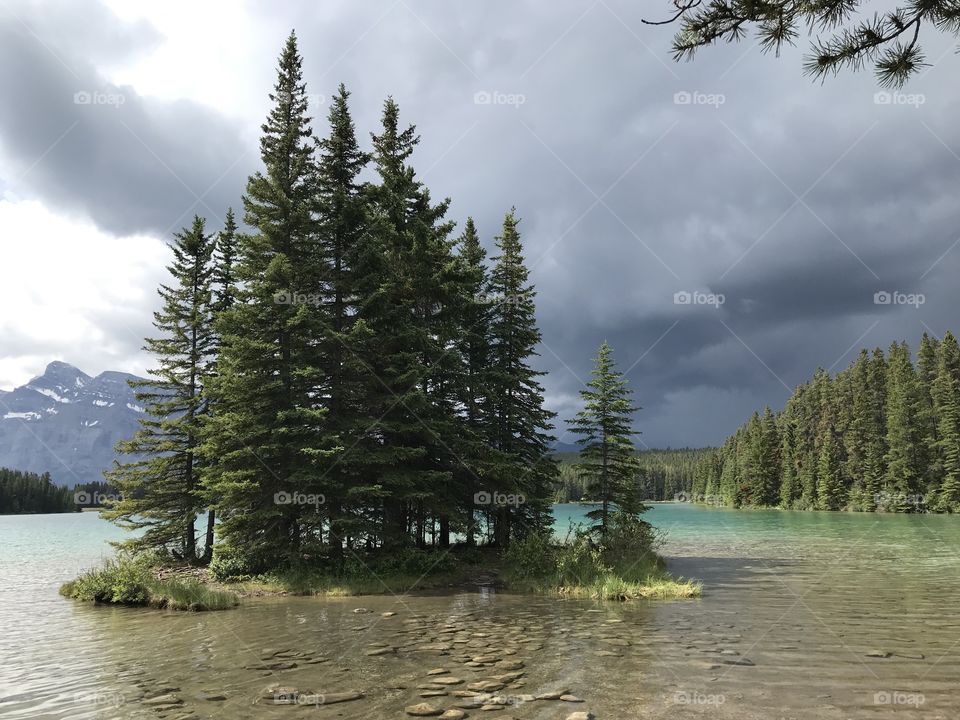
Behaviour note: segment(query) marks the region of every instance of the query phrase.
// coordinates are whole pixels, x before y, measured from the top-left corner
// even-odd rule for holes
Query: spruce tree
[[[918,398],[918,407],[916,423],[920,438],[919,458],[920,468],[920,478],[918,488],[931,497],[937,496],[943,472],[943,468],[938,439],[938,423],[932,395],[932,389],[937,373],[937,364],[939,341],[925,332],[922,337],[917,353],[916,369]]]
[[[917,493],[922,481],[922,439],[916,420],[921,408],[920,396],[915,371],[911,361],[908,344],[895,342],[890,347],[887,383],[887,450],[886,459],[887,469],[884,488],[888,505],[899,510],[909,509],[909,499]]]
[[[832,427],[828,427],[820,443],[817,472],[818,486],[817,500],[819,509],[826,510],[839,510],[844,506],[846,498],[844,483],[841,469],[840,450]]]
[[[463,486],[466,542],[469,546],[475,544],[476,528],[475,515],[477,510],[474,499],[478,492],[489,495],[498,489],[488,485],[486,468],[488,449],[494,440],[492,399],[489,384],[491,302],[489,295],[489,273],[485,263],[486,255],[473,219],[468,218],[459,241],[459,258],[462,268],[460,331],[456,344],[463,361],[463,372],[460,401],[463,408],[465,433],[459,444],[461,453],[469,459],[466,467],[458,471]]]
[[[846,452],[845,475],[853,480],[850,495],[851,502],[858,508],[872,508],[872,499],[867,496],[866,481],[868,474],[868,449],[871,438],[871,433],[875,431],[872,420],[871,395],[869,381],[869,353],[863,348],[852,368],[851,379],[852,395],[850,403],[850,421],[846,433],[841,436]]]
[[[236,302],[219,316],[217,329],[223,340],[212,396],[218,410],[207,425],[204,453],[218,461],[212,470],[211,491],[219,499],[222,536],[230,549],[243,555],[252,570],[299,563],[305,543],[316,539],[321,516],[318,510],[324,499],[318,460],[333,450],[326,430],[324,409],[319,403],[325,383],[318,353],[326,324],[320,300],[324,267],[316,236],[315,197],[316,166],[306,91],[296,37],[291,33],[281,54],[269,113],[260,142],[263,169],[249,178],[244,203],[246,224],[254,230],[238,239],[236,271],[238,286]]]
[[[413,126],[400,130],[398,105],[390,98],[384,104],[381,132],[373,136],[373,158],[379,181],[370,189],[373,218],[370,232],[380,257],[367,256],[366,300],[358,315],[369,325],[373,339],[366,354],[367,362],[379,384],[367,396],[379,422],[381,445],[379,470],[384,544],[392,547],[408,542],[408,528],[413,527],[416,543],[423,545],[428,514],[449,514],[459,493],[451,487],[452,470],[460,461],[447,439],[456,433],[455,397],[456,383],[448,380],[457,373],[458,353],[448,351],[454,329],[455,265],[449,236],[453,225],[444,219],[450,201],[434,204],[408,161],[419,141]]]
[[[492,460],[496,465],[490,472],[493,483],[503,493],[526,497],[526,503],[516,508],[505,506],[498,508],[495,520],[495,543],[502,547],[509,543],[514,530],[523,533],[545,529],[549,523],[549,509],[546,502],[556,478],[556,467],[549,455],[551,421],[555,414],[543,408],[543,389],[539,382],[542,373],[530,367],[541,335],[536,323],[534,299],[535,295],[524,260],[516,212],[512,210],[505,215],[501,234],[497,238],[498,255],[494,259],[490,285],[491,298],[494,303],[491,320],[490,392],[494,405],[494,439]]]
[[[870,359],[867,374],[870,401],[865,468],[865,475],[863,483],[863,494],[867,509],[875,509],[877,496],[882,488],[887,469],[887,360],[881,348],[875,348]]]
[[[780,506],[786,509],[791,509],[798,495],[798,482],[795,455],[795,447],[794,436],[795,430],[793,420],[787,415],[781,420],[780,433],[781,440],[780,455],[781,465],[779,489],[779,498]]]
[[[936,497],[930,503],[940,511],[955,512],[960,508],[960,348],[954,335],[948,330],[938,348],[936,372],[932,388],[932,395],[938,423],[938,442],[937,449],[942,460],[943,475]]]
[[[237,287],[235,269],[237,246],[237,227],[232,207],[227,209],[224,227],[217,236],[213,260],[211,279],[213,302],[213,327],[215,328],[218,317],[233,305],[236,297]],[[208,505],[203,559],[206,564],[211,562],[214,544],[216,520],[215,498],[208,490],[205,494]],[[209,375],[211,381],[216,375],[216,357],[221,353],[222,339],[215,334],[214,346],[212,352],[214,359],[210,364]],[[216,463],[215,458],[206,458],[211,474]],[[216,407],[208,406],[209,413],[216,412]]]
[[[158,366],[149,373],[156,379],[131,382],[146,412],[134,437],[117,445],[118,453],[136,457],[128,463],[118,464],[106,474],[107,480],[120,491],[122,499],[101,514],[126,528],[144,531],[122,544],[135,551],[163,547],[179,558],[192,562],[198,561],[195,525],[197,517],[206,506],[202,484],[203,463],[198,453],[202,417],[208,408],[204,384],[214,346],[211,282],[214,241],[206,234],[204,219],[195,216],[192,226],[175,235],[172,247],[174,259],[168,269],[173,282],[158,289],[164,305],[154,315],[154,326],[160,333],[158,337],[146,339],[145,350],[155,358]]]
[[[587,517],[595,523],[590,530],[604,537],[611,523],[611,508],[634,516],[646,509],[637,496],[636,487],[640,469],[631,436],[638,434],[632,427],[633,416],[640,408],[632,404],[627,383],[622,374],[616,370],[610,346],[604,340],[599,349],[591,379],[580,393],[585,406],[574,418],[568,421],[571,431],[581,437],[577,441],[581,448],[576,468],[587,484],[587,492],[592,499],[600,502],[600,508],[587,512]]]
[[[336,453],[321,460],[325,486],[327,525],[327,545],[334,565],[342,562],[345,538],[369,530],[360,508],[376,496],[371,487],[377,459],[376,416],[366,400],[372,379],[364,358],[364,349],[371,338],[368,326],[359,319],[365,257],[370,251],[366,188],[359,177],[369,161],[369,155],[360,149],[349,107],[349,94],[342,83],[332,100],[328,114],[329,134],[317,142],[317,205],[319,250],[323,258],[322,305],[327,323],[320,348],[321,362],[327,380],[323,403],[328,412],[328,430],[336,440]]]

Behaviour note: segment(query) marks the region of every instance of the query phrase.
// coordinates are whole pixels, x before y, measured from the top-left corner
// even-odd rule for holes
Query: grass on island
[[[605,535],[597,539],[597,534],[581,528],[572,529],[563,543],[556,543],[544,536],[530,536],[513,545],[505,555],[505,579],[509,587],[514,590],[603,600],[672,599],[700,597],[702,590],[700,582],[675,578],[668,573],[663,559],[655,552],[662,542],[654,529],[647,523],[634,517],[623,516],[614,518]]]
[[[142,561],[122,557],[115,560],[107,560],[102,567],[90,569],[74,580],[63,584],[60,589],[61,595],[78,600],[99,603],[198,611],[221,610],[233,607],[240,602],[236,593],[215,588],[199,580],[175,578],[158,579],[150,565]]]
[[[429,550],[406,548],[387,553],[348,553],[339,569],[326,566],[302,566],[255,573],[249,572],[249,560],[227,548],[217,548],[210,571],[213,578],[244,595],[280,594],[301,595],[323,595],[337,597],[385,594],[401,594],[406,592],[461,587],[483,570],[496,554],[473,549]]]
[[[580,528],[571,531],[564,542],[557,542],[549,533],[529,535],[515,541],[505,553],[494,548],[458,547],[450,550],[406,548],[389,552],[349,553],[335,572],[330,566],[312,565],[266,571],[258,571],[254,560],[226,546],[217,546],[209,571],[190,577],[157,577],[158,567],[170,568],[156,558],[122,556],[61,586],[61,595],[92,602],[191,610],[217,610],[236,606],[239,596],[281,595],[322,595],[336,597],[402,593],[467,587],[482,578],[509,591],[608,600],[693,598],[701,595],[700,583],[671,577],[662,558],[655,552],[661,541],[653,527],[636,517],[620,517],[611,522],[605,535]]]

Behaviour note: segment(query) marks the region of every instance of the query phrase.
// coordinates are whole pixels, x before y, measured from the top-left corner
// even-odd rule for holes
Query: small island
[[[222,230],[212,234],[201,216],[173,237],[169,279],[158,290],[163,302],[145,345],[156,361],[152,379],[132,381],[145,414],[135,435],[117,448],[126,459],[105,475],[119,497],[102,510],[103,516],[132,531],[117,559],[62,586],[64,596],[95,602],[213,610],[235,605],[237,593],[391,593],[467,583],[480,576],[511,590],[613,599],[693,597],[701,586],[668,575],[638,493],[640,470],[632,440],[634,407],[606,342],[599,349],[593,379],[581,393],[584,408],[569,424],[582,440],[576,472],[598,506],[587,514],[588,525],[554,539],[550,506],[560,484],[558,467],[550,451],[555,414],[545,409],[540,374],[531,363],[541,339],[516,210],[506,212],[490,261],[471,218],[458,237],[446,216],[450,200],[435,202],[410,163],[420,137],[400,120],[398,103],[388,98],[370,151],[360,147],[343,85],[330,101],[327,136],[314,138],[296,35],[290,35],[282,51],[261,142],[262,170],[248,179],[241,230],[231,209]]]

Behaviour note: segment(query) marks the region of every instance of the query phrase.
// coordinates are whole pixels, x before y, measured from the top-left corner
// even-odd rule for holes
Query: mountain
[[[126,373],[108,371],[92,377],[69,364],[57,361],[49,364],[42,375],[11,391],[0,391],[0,467],[39,473],[49,472],[56,484],[65,485],[102,480],[102,471],[111,466],[116,456],[114,447],[118,440],[130,438],[145,410],[137,404],[134,393],[126,381],[139,378]]]

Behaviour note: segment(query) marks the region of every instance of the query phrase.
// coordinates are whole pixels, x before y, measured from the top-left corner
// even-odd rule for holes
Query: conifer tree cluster
[[[201,218],[175,237],[171,285],[160,290],[164,308],[154,318],[159,337],[146,343],[160,366],[139,390],[148,414],[136,436],[119,449],[134,456],[109,474],[125,499],[107,511],[108,517],[143,531],[132,543],[135,549],[163,547],[189,560],[209,560],[212,547],[238,558],[248,572],[294,565],[309,557],[340,566],[350,551],[450,545],[452,538],[501,546],[550,525],[549,504],[558,471],[548,453],[552,414],[544,409],[540,374],[530,366],[540,335],[515,211],[507,213],[490,262],[472,219],[457,237],[447,216],[450,200],[435,201],[416,173],[411,159],[419,140],[414,127],[401,124],[398,105],[389,98],[368,150],[360,144],[349,108],[349,94],[342,85],[331,101],[324,136],[315,137],[296,38],[292,33],[282,52],[260,145],[263,168],[249,179],[243,201],[245,231],[239,230],[232,212],[215,240]],[[206,513],[206,541],[198,543],[197,518]]]
[[[917,512],[923,511],[952,512],[960,511],[960,346],[950,331],[940,341],[924,333],[915,361],[906,342],[893,343],[886,354],[880,349],[862,351],[850,367],[833,377],[819,368],[811,382],[798,387],[781,413],[755,413],[720,449],[701,462],[694,477],[693,499],[734,506],[776,506],[799,509]]]

